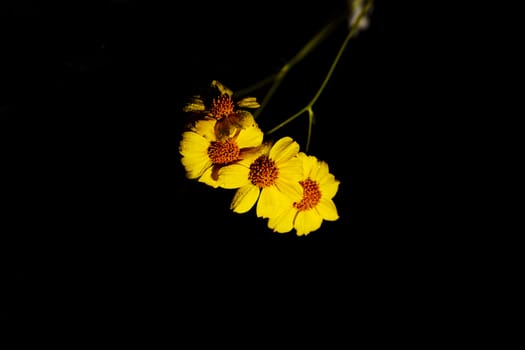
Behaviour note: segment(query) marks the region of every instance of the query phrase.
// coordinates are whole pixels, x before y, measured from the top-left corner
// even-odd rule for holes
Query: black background
[[[406,117],[402,84],[404,60],[393,4],[377,3],[370,18],[370,27],[351,40],[322,96],[314,106],[317,120],[308,153],[326,161],[341,185],[334,199],[341,219],[324,223],[319,230],[303,237],[273,233],[253,210],[241,216],[228,210],[233,191],[214,189],[185,178],[178,151],[184,116],[181,110],[190,95],[216,78],[235,92],[275,72],[340,11],[345,11],[346,1],[293,3],[285,7],[278,1],[253,2],[249,5],[232,2],[67,1],[50,3],[25,1],[2,4],[5,40],[0,119],[4,179],[2,189],[2,233],[12,301],[2,317],[16,323],[32,319],[40,322],[57,313],[63,319],[96,318],[109,323],[146,315],[151,319],[179,318],[186,300],[198,299],[186,316],[212,309],[214,315],[226,315],[239,300],[247,297],[246,313],[263,313],[267,300],[291,303],[299,298],[319,312],[335,309],[365,313],[366,308],[393,307],[397,286],[417,280],[420,289],[429,287],[424,276],[445,261],[430,261],[440,243],[433,222],[422,218],[429,184],[420,177],[433,169],[413,165],[424,160],[425,152],[419,150],[407,158],[405,152],[414,148],[414,135],[407,129],[424,122]],[[293,68],[258,121],[263,130],[268,130],[304,106],[318,89],[348,30],[342,24],[316,50]],[[274,134],[292,136],[305,148],[307,119],[305,115]],[[252,94],[261,101],[265,94],[263,89]]]

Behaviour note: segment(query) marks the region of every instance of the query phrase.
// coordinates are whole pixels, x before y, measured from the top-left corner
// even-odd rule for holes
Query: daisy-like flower
[[[217,121],[215,125],[215,133],[218,140],[223,140],[239,132],[240,130],[254,126],[255,122],[253,115],[245,109],[252,109],[260,107],[255,97],[246,97],[238,101],[234,101],[233,96],[233,92],[218,81],[213,80],[211,84],[211,93],[202,95],[193,96],[189,103],[184,106],[183,111],[193,113],[194,117],[198,119],[213,119]]]
[[[261,145],[263,140],[263,133],[257,125],[240,130],[234,137],[229,137],[222,140],[218,140],[214,131],[217,120],[211,119],[198,120],[190,130],[183,132],[179,147],[179,151],[182,156],[181,161],[186,171],[186,176],[190,179],[195,179],[215,188],[219,187],[218,178],[218,170],[224,166],[242,160],[245,155],[250,153],[252,149]]]
[[[301,162],[296,156],[299,151],[299,144],[289,137],[283,137],[273,144],[267,143],[256,153],[233,164],[223,167],[219,171],[219,181],[221,187],[229,189],[237,189],[230,207],[235,213],[244,213],[248,211],[257,203],[256,211],[257,217],[269,218],[281,212],[283,207],[288,207],[302,199],[302,188],[299,182],[303,177],[303,171]]]
[[[340,181],[336,179],[329,171],[327,163],[319,160],[313,156],[309,156],[301,151],[296,157],[302,162],[303,170],[303,177],[299,182],[302,188],[302,198],[281,211],[281,212],[269,218],[267,226],[277,232],[283,233],[288,232],[295,228],[297,236],[306,235],[313,231],[317,230],[321,225],[323,220],[332,221],[338,220],[339,216],[335,205],[333,199],[338,190]]]

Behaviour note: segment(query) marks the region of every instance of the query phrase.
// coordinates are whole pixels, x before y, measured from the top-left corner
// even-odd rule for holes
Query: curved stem
[[[301,115],[306,111],[308,110],[308,105],[307,105],[290,117],[265,133],[267,134],[271,134],[281,128],[295,119]]]
[[[308,108],[308,113],[309,121],[307,139],[305,149],[306,152],[310,151],[309,150],[310,143],[313,126],[314,118],[314,113],[312,108]]]
[[[271,75],[270,75],[256,83],[248,87],[234,92],[234,94],[240,98],[244,96],[246,96],[254,91],[259,89],[275,80],[278,74],[276,73]]]
[[[289,61],[285,63],[278,73],[272,74],[252,85],[236,92],[236,95],[240,96],[244,96],[270,83],[273,83],[263,100],[260,107],[254,112],[254,119],[258,116],[266,106],[283,80],[290,70],[292,68],[301,61],[331,34],[336,27],[345,20],[347,14],[341,14],[331,21],[324,27],[301,48]]]
[[[254,118],[257,118],[264,108],[265,108],[269,101],[272,97],[284,78],[287,74],[291,67],[291,65],[287,63],[281,69],[277,75],[270,89],[266,95],[261,103],[261,105],[254,113]]]
[[[324,90],[334,71],[350,39],[358,32],[361,19],[366,15],[372,5],[373,0],[369,0],[358,15],[349,32],[345,38],[331,66],[320,87],[308,104],[293,115],[278,125],[267,132],[268,135],[276,131],[295,119],[307,111],[309,112],[309,126],[308,141],[309,143],[313,118],[313,107]]]

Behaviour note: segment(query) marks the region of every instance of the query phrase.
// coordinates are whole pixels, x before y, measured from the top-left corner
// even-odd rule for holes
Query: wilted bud
[[[217,139],[221,141],[229,137],[235,137],[243,129],[255,126],[255,121],[253,116],[249,111],[239,110],[235,112],[222,119],[217,121],[215,125],[215,134]]]
[[[190,99],[190,100],[183,108],[184,113],[185,112],[197,112],[204,111],[206,108],[204,104],[204,102],[199,96],[195,96]]]
[[[259,106],[261,105],[257,102],[255,97],[246,97],[237,102],[238,107],[243,108],[252,108],[252,109],[261,107]]]
[[[355,24],[359,17],[361,17],[360,21],[357,25],[357,32],[359,32],[367,29],[370,23],[369,16],[372,10],[372,6],[370,5],[367,12],[361,16],[361,14],[367,4],[368,0],[347,0],[350,14],[349,13],[348,25],[351,29]]]
[[[224,95],[225,94],[231,97],[233,94],[232,90],[229,89],[223,85],[223,84],[216,80],[213,80],[211,83],[211,87],[214,88],[216,88],[220,93],[220,95]]]

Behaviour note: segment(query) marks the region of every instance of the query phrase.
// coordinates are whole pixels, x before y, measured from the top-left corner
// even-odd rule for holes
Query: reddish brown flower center
[[[303,197],[301,201],[293,204],[295,208],[299,211],[303,211],[311,209],[315,207],[319,202],[321,198],[321,192],[318,183],[314,181],[309,178],[299,182],[303,188]]]
[[[229,95],[225,94],[213,99],[211,108],[210,109],[209,114],[213,119],[219,120],[231,114],[234,110],[234,104],[232,100]]]
[[[265,155],[263,155],[258,158],[250,165],[249,180],[256,186],[260,188],[267,187],[273,185],[278,177],[278,170],[276,166],[274,161],[269,158]]]
[[[234,139],[229,138],[223,141],[212,141],[208,149],[208,155],[213,164],[227,164],[239,160],[240,151],[239,147]]]

